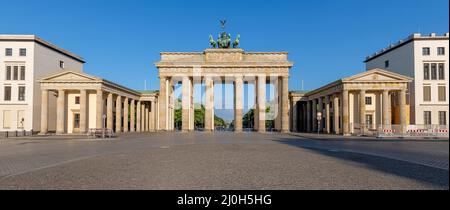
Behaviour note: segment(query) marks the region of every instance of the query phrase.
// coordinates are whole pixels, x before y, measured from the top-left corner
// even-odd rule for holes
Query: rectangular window
[[[425,47],[423,48],[422,49],[422,54],[425,55],[430,55],[430,48],[429,47]]]
[[[424,124],[427,125],[431,125],[431,111],[424,111]]]
[[[430,100],[431,102],[431,86],[423,86],[423,101],[429,102]]]
[[[372,97],[365,97],[365,104],[368,105],[372,105]]]
[[[17,113],[17,128],[22,129],[24,128],[25,120],[25,111],[23,110],[18,110]]]
[[[438,86],[438,101],[442,102],[446,101],[446,87],[444,86]]]
[[[60,67],[60,68],[64,69],[65,68],[64,61],[60,61],[60,65],[59,63]]]
[[[430,78],[430,65],[427,63],[425,63],[424,66],[424,74],[423,72],[424,76],[424,80],[429,80]]]
[[[18,80],[18,66],[14,66],[13,69],[13,80]]]
[[[390,63],[389,64],[389,60],[386,60],[385,63],[385,68],[388,68]]]
[[[18,96],[18,100],[21,101],[25,101],[25,87],[23,86],[19,86]]]
[[[7,66],[6,69],[6,77],[5,75],[6,79],[7,80],[11,80],[11,66]]]
[[[20,80],[25,80],[25,66],[20,66]]]
[[[26,56],[26,49],[24,48],[20,48],[19,51],[19,56]]]
[[[74,128],[80,128],[80,115],[81,114],[78,113],[74,114]]]
[[[431,79],[433,80],[437,80],[437,67],[436,63],[432,63],[431,66]]]
[[[445,48],[443,47],[438,47],[438,55],[445,55]]]
[[[371,126],[373,123],[373,115],[369,114],[367,114],[366,117],[366,126]]]
[[[445,78],[445,76],[444,63],[439,63],[438,66],[439,80],[444,80]]]
[[[75,98],[75,104],[80,104],[80,98],[81,97],[77,96]]]
[[[3,113],[3,128],[5,129],[9,129],[11,126],[11,111],[9,110],[4,110]]]
[[[4,89],[4,101],[11,101],[11,86],[5,86]]]
[[[5,56],[12,56],[12,48],[6,48],[5,51]]]
[[[439,111],[439,125],[447,125],[446,120],[447,122],[446,117],[446,111]]]

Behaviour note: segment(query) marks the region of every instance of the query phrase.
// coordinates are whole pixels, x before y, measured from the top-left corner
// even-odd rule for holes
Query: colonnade
[[[79,92],[79,101],[76,102],[75,107],[79,104],[79,109],[70,110],[79,114],[79,121],[76,125],[78,130],[77,133],[87,133],[89,129],[93,129],[106,128],[115,131],[116,133],[141,132],[155,131],[157,128],[157,100],[149,101],[140,100],[139,97],[129,97],[100,89],[81,89],[77,90],[73,89],[43,89],[41,93],[41,126],[40,133],[45,134],[49,132],[48,124],[49,118],[49,92],[57,92],[56,101],[56,134],[63,134],[68,132],[68,114],[69,110],[68,106],[68,93]],[[94,97],[89,97],[90,94],[95,94],[95,105],[90,104],[89,99]],[[89,121],[90,113],[95,113],[95,121]],[[96,122],[90,125],[89,122]]]

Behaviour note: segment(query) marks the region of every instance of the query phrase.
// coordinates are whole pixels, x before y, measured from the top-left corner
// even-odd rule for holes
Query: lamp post
[[[320,132],[320,128],[322,117],[322,113],[321,112],[317,112],[317,123],[318,121],[317,134],[321,133]]]

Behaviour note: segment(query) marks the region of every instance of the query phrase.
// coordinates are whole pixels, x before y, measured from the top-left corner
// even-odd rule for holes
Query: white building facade
[[[375,68],[381,68],[413,78],[413,82],[408,85],[407,101],[410,107],[409,117],[410,124],[421,125],[448,125],[449,119],[449,101],[448,97],[449,89],[449,33],[440,36],[433,33],[428,36],[424,36],[420,34],[413,34],[406,39],[388,47],[379,52],[367,57],[365,61],[367,70]]]
[[[37,80],[45,76],[69,69],[73,71],[82,72],[85,61],[80,57],[72,53],[58,47],[34,35],[0,35],[0,131],[38,131],[40,127],[41,93],[40,85]],[[48,112],[55,112],[50,116],[56,116],[56,107],[50,107]],[[49,100],[56,101],[56,96],[50,95]],[[50,127],[57,127],[53,123]]]

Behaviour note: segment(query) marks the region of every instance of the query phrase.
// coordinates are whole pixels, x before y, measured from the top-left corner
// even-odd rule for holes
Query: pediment
[[[41,81],[99,81],[99,78],[89,75],[80,72],[70,71],[64,71],[64,72],[51,75],[41,79]]]
[[[408,81],[412,80],[411,78],[395,73],[381,69],[374,69],[346,78],[343,79],[343,81],[356,81],[354,82],[363,81],[368,81],[372,82],[381,81],[392,81],[390,82],[399,81]]]

